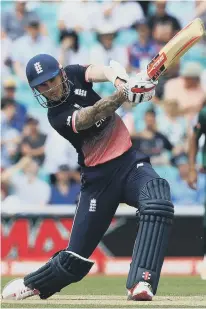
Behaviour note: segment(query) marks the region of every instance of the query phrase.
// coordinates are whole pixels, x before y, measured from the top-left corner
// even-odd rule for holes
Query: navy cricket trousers
[[[82,167],[82,186],[78,205],[77,207],[73,224],[71,236],[68,249],[86,258],[89,258],[107,230],[120,202],[121,203],[126,203],[131,206],[138,208],[138,198],[141,190],[147,182],[155,178],[161,178],[153,169],[148,158],[144,157],[141,159],[135,150],[131,149],[120,157],[101,165],[94,167]]]

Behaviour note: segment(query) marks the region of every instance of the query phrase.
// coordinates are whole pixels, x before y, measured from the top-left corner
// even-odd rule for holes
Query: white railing
[[[1,209],[1,213],[4,214],[14,215],[17,214],[22,214],[22,213],[30,215],[66,215],[73,216],[75,212],[76,206],[74,205],[63,205],[65,206],[60,205],[46,206],[42,207],[34,205],[29,205],[27,206],[22,206],[21,208],[13,206],[11,207],[4,207]],[[178,216],[203,216],[204,212],[204,206],[202,205],[191,205],[193,206],[185,205],[176,205],[175,208],[175,215]],[[121,204],[118,208],[116,212],[115,216],[134,216],[136,212],[136,209],[125,204]]]

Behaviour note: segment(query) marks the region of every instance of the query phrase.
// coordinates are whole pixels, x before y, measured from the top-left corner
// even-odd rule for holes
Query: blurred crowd
[[[164,0],[154,1],[88,1],[84,0],[68,1],[21,1],[1,1],[1,41],[2,54],[1,59],[2,80],[1,87],[1,168],[2,173],[1,186],[2,199],[7,207],[11,204],[67,205],[76,203],[80,192],[80,176],[76,152],[71,145],[50,127],[46,118],[46,111],[38,106],[26,81],[25,68],[29,59],[39,53],[47,53],[56,57],[63,66],[70,64],[87,64],[94,63],[108,65],[111,59],[118,61],[125,67],[131,76],[146,68],[148,63],[169,40],[183,27],[196,17],[201,17],[206,25],[206,2],[193,0],[187,1],[168,1]],[[133,108],[128,104],[124,104],[118,111],[130,132],[134,146],[149,155],[156,171],[170,182],[173,201],[177,204],[200,204],[204,202],[206,188],[205,177],[200,172],[197,191],[190,190],[187,185],[188,167],[188,139],[198,113],[206,100],[206,39],[204,38],[189,51],[182,59],[166,72],[159,82],[154,100]],[[93,86],[101,96],[108,96],[115,90],[110,83],[100,83]],[[198,165],[202,157],[198,156]]]

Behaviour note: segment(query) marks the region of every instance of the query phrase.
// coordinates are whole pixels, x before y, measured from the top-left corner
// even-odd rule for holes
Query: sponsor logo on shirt
[[[87,91],[82,89],[75,89],[74,93],[77,95],[81,96],[86,97],[87,93]]]
[[[73,117],[69,116],[68,116],[66,121],[66,125],[69,126],[71,126],[71,118]]]
[[[136,167],[138,168],[144,165],[143,163],[138,163]]]
[[[83,107],[79,105],[76,103],[75,102],[74,107],[78,109],[82,109]]]
[[[102,118],[102,119],[96,122],[95,124],[97,128],[101,126],[104,122],[106,119],[107,118]]]

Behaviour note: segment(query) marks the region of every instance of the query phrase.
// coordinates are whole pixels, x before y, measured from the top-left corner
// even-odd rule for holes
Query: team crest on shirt
[[[82,89],[75,89],[74,93],[77,95],[81,96],[86,97],[87,93],[87,91]]]
[[[96,198],[95,200],[94,198],[90,200],[90,203],[89,212],[96,212],[96,208],[97,204],[96,206],[97,203]]]

